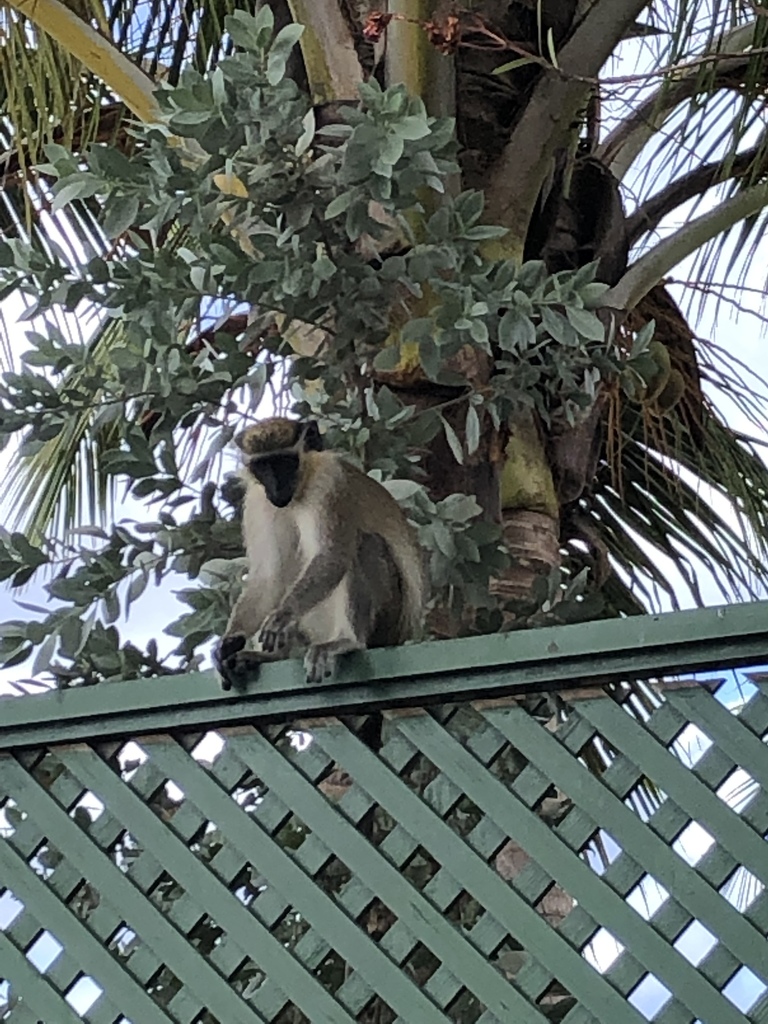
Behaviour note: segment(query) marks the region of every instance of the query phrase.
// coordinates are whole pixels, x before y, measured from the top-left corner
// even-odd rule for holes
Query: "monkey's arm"
[[[262,625],[259,640],[265,651],[272,652],[286,645],[292,632],[296,630],[301,618],[332,593],[342,580],[349,566],[349,557],[341,546],[330,544],[323,552],[316,555],[293,585],[277,609],[266,617]]]
[[[298,525],[304,542],[316,552],[277,607],[263,622],[259,639],[264,650],[270,652],[286,645],[292,629],[296,628],[301,619],[334,591],[350,568],[355,554],[356,528],[349,523],[349,509],[342,509],[324,495],[314,499],[318,504],[322,500],[326,500],[325,515],[314,514]]]
[[[248,640],[256,634],[269,611],[274,608],[276,601],[272,599],[271,588],[261,580],[255,580],[249,577],[232,611],[225,633],[225,638],[240,633]]]
[[[242,650],[245,640],[242,634],[236,634],[223,637],[213,656],[215,666],[221,677],[221,685],[223,690],[227,691],[233,688],[242,690],[249,676],[258,671],[261,664],[272,661],[281,660],[281,654],[269,654],[263,651]]]

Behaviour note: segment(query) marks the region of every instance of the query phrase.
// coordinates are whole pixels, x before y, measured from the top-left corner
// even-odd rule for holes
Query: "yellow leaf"
[[[417,342],[410,341],[402,343],[400,349],[401,357],[397,367],[398,371],[411,371],[416,369],[420,366],[419,346]]]
[[[247,188],[240,178],[231,173],[219,173],[213,176],[213,182],[223,194],[243,198],[248,198],[248,193]]]

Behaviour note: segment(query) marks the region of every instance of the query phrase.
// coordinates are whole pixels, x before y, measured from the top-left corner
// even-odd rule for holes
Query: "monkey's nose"
[[[290,496],[285,498],[281,497],[276,497],[272,500],[274,505],[279,508],[283,508],[290,504],[291,498]]]

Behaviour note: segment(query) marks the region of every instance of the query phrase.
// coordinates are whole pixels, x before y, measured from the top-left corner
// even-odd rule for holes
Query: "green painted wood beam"
[[[340,957],[404,1020],[416,1024],[449,1024],[449,1019],[413,980],[392,961],[381,947],[360,928],[337,903],[335,899],[308,876],[296,860],[255,822],[245,815],[235,801],[227,798],[226,792],[178,743],[156,744],[152,750],[152,761],[170,779],[183,779],[185,796],[210,820],[215,820],[235,850],[248,862],[255,864],[271,886],[321,935],[326,937]],[[325,1024],[323,1017],[312,1018]]]
[[[275,791],[312,833],[321,839],[433,955],[500,1020],[514,1021],[518,1024],[546,1024],[546,1018],[524,998],[482,954],[475,950],[429,901],[403,877],[402,873],[378,854],[357,828],[337,813],[330,814],[327,799],[294,768],[259,734],[233,737],[235,753],[256,773],[268,780],[269,789]],[[506,886],[478,859],[473,858],[462,840],[452,834],[406,786],[402,781],[381,770],[381,763],[341,725],[322,729],[321,746],[333,736],[351,740],[353,755],[366,760],[384,789],[394,789],[404,801],[410,798],[423,820],[429,818],[443,842],[440,848],[443,853],[453,843],[457,864],[447,859],[448,870],[458,877],[456,865],[462,863],[473,873],[482,871],[495,886],[497,900],[506,894]],[[518,900],[517,909],[521,914],[530,909],[528,924],[532,931],[536,924],[536,913]],[[346,759],[342,762],[351,769],[357,781],[358,761]],[[402,805],[396,798],[388,809],[401,809]],[[564,943],[559,953],[564,957],[567,953]],[[364,784],[365,789],[373,795],[375,791]],[[492,901],[485,906],[497,906]]]
[[[599,976],[578,951],[574,950],[551,925],[490,867],[476,860],[467,849],[464,841],[394,774],[382,771],[379,759],[342,724],[325,726],[316,736],[316,742],[335,760],[349,770],[356,783],[368,793],[454,877],[468,893],[492,914],[509,934],[517,938],[528,953],[556,974],[557,978],[597,1020],[614,1020],[623,1024],[641,1024],[643,1017]],[[454,751],[459,748],[454,739],[432,721],[424,721],[423,715],[398,722],[400,732],[410,734],[412,726],[425,746],[420,749],[432,751],[443,746]],[[526,1022],[536,1012],[531,1008],[526,1016],[521,1017],[516,1006],[503,1015],[486,1000],[485,982],[478,981],[472,987],[499,1021]],[[504,786],[475,761],[477,776],[483,779],[479,786],[488,794],[504,792]],[[525,827],[536,816],[524,808],[522,829],[518,832],[501,827],[504,835],[526,835]],[[590,869],[569,852],[570,860],[579,862],[588,874]],[[452,777],[440,765],[445,778]],[[549,828],[536,819],[546,832]],[[464,969],[471,972],[469,961]]]
[[[229,938],[250,954],[269,978],[290,995],[291,1001],[309,1017],[325,1024],[354,1024],[353,1019],[315,977],[308,973],[281,942],[246,907],[242,905],[175,833],[90,749],[82,747],[60,752],[62,762],[73,775],[99,797],[133,834],[141,837],[142,847],[157,857],[159,863],[173,866],[173,877],[224,930]],[[125,1000],[121,1005],[134,1006]],[[108,992],[115,994],[111,984]]]
[[[693,919],[705,925],[740,961],[762,978],[768,978],[768,946],[750,920],[720,895],[694,868],[690,866],[632,810],[548,731],[540,727],[532,731],[530,716],[520,708],[491,709],[484,710],[484,717],[526,758],[588,814],[600,808],[600,826],[687,910]],[[767,761],[765,747],[756,736],[749,739],[749,732],[703,689],[688,691],[703,698],[702,706],[712,706],[737,730],[742,744],[753,741],[761,750],[763,762]],[[635,762],[652,778],[660,750],[659,741],[649,733],[640,739],[647,751],[643,760]],[[587,903],[583,895],[569,889],[570,893],[595,917],[599,916],[595,906]],[[667,956],[674,976],[677,953],[672,949]],[[624,936],[625,945],[637,956],[635,940]],[[721,734],[706,730],[719,746]],[[543,865],[540,847],[536,844],[536,860]],[[695,819],[697,811],[686,806],[685,812]],[[646,925],[639,923],[633,929],[642,932]],[[677,702],[677,692],[669,695]]]
[[[420,751],[508,836],[518,838],[523,848],[539,866],[565,890],[572,899],[620,941],[644,966],[664,983],[702,1020],[716,1020],[721,1024],[743,1024],[742,1015],[706,979],[617,893],[613,892],[592,869],[561,840],[554,829],[523,804],[512,789],[496,778],[447,732],[440,733],[426,716],[403,717],[397,728],[409,738]],[[576,987],[577,983],[558,971],[558,977],[598,1021],[634,1021],[642,1018],[615,991],[598,983],[594,971],[589,977],[583,992]],[[550,966],[557,962],[556,956],[543,954],[539,958]],[[481,903],[499,913],[498,904],[484,897]],[[532,928],[525,940],[525,947],[534,952]],[[505,728],[507,716],[503,714],[491,720]],[[615,704],[604,701],[592,701],[588,704]],[[531,718],[523,711],[529,728]],[[623,710],[616,708],[619,714],[629,718]]]
[[[336,678],[323,684],[306,684],[299,660],[266,665],[243,692],[222,693],[214,671],[157,679],[128,681],[0,700],[0,750],[43,743],[132,734],[175,728],[235,724],[245,721],[285,721],[298,718],[458,700],[492,698],[519,693],[601,684],[623,678],[641,678],[706,669],[755,666],[768,660],[768,601],[614,620],[455,640],[427,643],[350,655]]]
[[[717,837],[718,845],[756,876],[764,885],[768,885],[768,860],[765,840],[692,771],[670,752],[666,750],[656,741],[648,743],[648,735],[643,727],[612,702],[606,701],[583,702],[579,714],[598,730],[601,735],[635,765],[645,766],[650,779],[692,819],[706,821],[708,832]],[[651,750],[653,763],[648,763]]]

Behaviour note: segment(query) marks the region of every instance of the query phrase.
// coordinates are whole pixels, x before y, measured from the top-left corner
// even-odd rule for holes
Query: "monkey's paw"
[[[320,683],[325,679],[335,674],[338,654],[334,644],[320,644],[309,646],[304,659],[304,665],[306,680],[311,683]]]
[[[259,642],[266,653],[272,654],[287,647],[297,634],[297,629],[294,616],[290,609],[279,609],[267,616],[262,625],[259,635]]]
[[[213,655],[214,664],[221,677],[222,689],[226,691],[231,689],[233,685],[238,685],[242,670],[240,662],[247,638],[241,632],[223,636]]]

